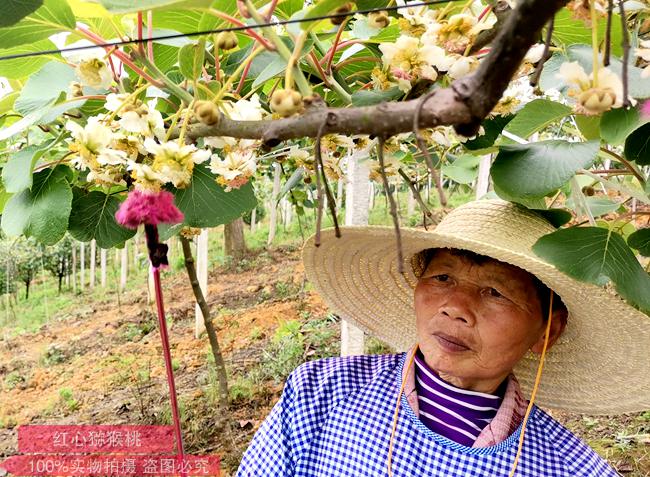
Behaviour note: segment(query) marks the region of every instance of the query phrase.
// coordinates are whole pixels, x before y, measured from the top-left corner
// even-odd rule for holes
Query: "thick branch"
[[[568,0],[521,0],[516,9],[510,13],[490,52],[482,62],[475,73],[452,83],[449,88],[440,89],[424,102],[419,123],[420,127],[425,128],[443,125],[454,125],[459,133],[468,136],[475,135],[482,121],[498,102],[531,45],[537,41],[542,28]],[[198,124],[188,128],[187,137],[193,139],[209,136],[228,136],[237,138],[260,139],[268,146],[273,146],[285,140],[306,137],[316,137],[320,127],[324,124],[323,134],[336,133],[351,135],[358,134],[389,137],[400,133],[412,131],[414,118],[420,99],[407,101],[384,103],[369,107],[328,108],[321,102],[315,101],[302,115],[284,119],[260,121],[236,121],[223,117],[217,125],[209,126]]]

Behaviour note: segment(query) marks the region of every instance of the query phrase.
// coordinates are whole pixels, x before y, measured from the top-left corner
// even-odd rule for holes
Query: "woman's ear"
[[[563,308],[554,310],[551,317],[551,323],[549,333],[549,339],[547,349],[548,351],[561,335],[566,327],[568,311]],[[530,348],[535,354],[541,354],[543,349],[545,338],[545,333],[542,333],[539,339]],[[547,329],[545,325],[544,330]]]

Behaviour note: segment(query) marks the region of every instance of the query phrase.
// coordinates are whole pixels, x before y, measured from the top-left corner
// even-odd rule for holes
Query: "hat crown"
[[[533,244],[541,237],[556,230],[554,226],[544,218],[522,206],[514,203],[500,200],[482,200],[468,203],[453,210],[439,223],[435,230],[436,233],[451,235],[464,239],[474,240],[490,243],[495,246],[501,246],[509,249],[514,252],[530,255]]]

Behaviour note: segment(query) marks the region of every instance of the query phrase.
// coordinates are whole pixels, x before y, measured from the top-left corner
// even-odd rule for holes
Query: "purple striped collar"
[[[428,366],[419,347],[415,357],[415,384],[418,397],[419,419],[431,430],[463,445],[471,447],[485,426],[490,423],[495,416],[502,402],[506,387],[507,378],[493,395],[459,388],[441,379],[437,373]]]

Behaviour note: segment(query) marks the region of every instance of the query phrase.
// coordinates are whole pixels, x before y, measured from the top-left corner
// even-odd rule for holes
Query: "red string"
[[[187,477],[187,472],[184,466],[184,448],[182,439],[176,392],[167,329],[165,317],[162,291],[160,277],[160,267],[152,267],[155,287],[158,321],[162,343],[168,383],[170,394],[173,421],[178,453],[180,458],[181,472],[181,477]]]

